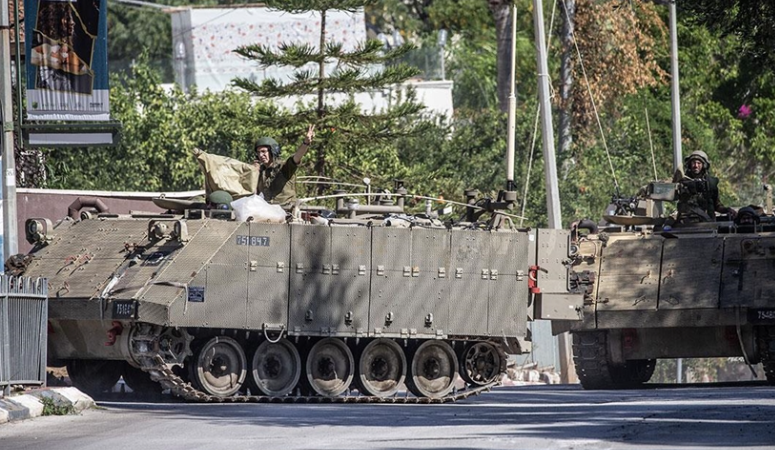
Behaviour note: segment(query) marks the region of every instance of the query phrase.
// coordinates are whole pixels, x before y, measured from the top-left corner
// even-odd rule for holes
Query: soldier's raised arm
[[[294,162],[298,165],[301,161],[304,156],[307,152],[315,135],[314,128],[315,130],[315,124],[310,124],[304,140],[293,155]]]

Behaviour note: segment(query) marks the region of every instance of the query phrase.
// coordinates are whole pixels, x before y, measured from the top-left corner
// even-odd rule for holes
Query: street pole
[[[669,21],[671,48],[671,89],[672,111],[673,162],[674,164],[673,171],[682,168],[681,120],[680,113],[679,69],[678,64],[677,24],[677,14],[675,1],[669,2]]]
[[[547,197],[548,228],[561,229],[561,218],[558,183],[557,179],[554,137],[549,88],[549,77],[542,0],[533,0],[535,37],[535,43],[537,51],[538,81],[538,89],[540,109],[542,145],[545,165],[545,178]]]
[[[545,178],[547,197],[548,228],[558,229],[562,227],[554,141],[554,136],[549,89],[549,77],[542,0],[533,0],[535,39],[535,43],[537,51],[538,81],[538,87],[542,135],[543,152],[545,167]],[[577,379],[574,366],[572,362],[570,336],[567,331],[557,336],[561,382],[565,384],[576,383]]]
[[[538,98],[541,114],[541,135],[543,144],[544,160],[544,174],[546,178],[546,209],[550,228],[558,229],[562,227],[562,216],[560,210],[560,192],[557,182],[557,163],[554,150],[554,127],[552,123],[552,106],[549,96],[549,66],[547,62],[546,47],[546,34],[544,30],[544,8],[542,0],[533,0],[533,25],[535,29],[536,58],[538,63]],[[557,344],[560,357],[560,381],[565,384],[578,382],[571,354],[570,334],[566,332],[557,335]]]
[[[2,125],[2,177],[4,181],[2,188],[3,245],[3,261],[18,252],[16,212],[16,178],[14,147],[11,69],[9,1],[2,1],[0,7],[0,91],[0,121]],[[14,5],[18,8],[18,2]]]

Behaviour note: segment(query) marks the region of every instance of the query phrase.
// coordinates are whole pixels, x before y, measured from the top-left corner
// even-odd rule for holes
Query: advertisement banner
[[[27,89],[27,120],[104,121],[110,120],[107,57],[107,0],[24,0]]]

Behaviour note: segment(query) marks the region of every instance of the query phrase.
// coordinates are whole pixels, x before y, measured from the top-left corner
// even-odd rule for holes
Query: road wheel
[[[450,345],[442,341],[428,340],[421,344],[414,352],[410,366],[410,374],[406,381],[407,387],[413,394],[419,397],[441,398],[452,391],[458,372],[458,360]]]
[[[288,339],[282,339],[277,342],[263,341],[256,350],[252,359],[251,370],[251,384],[266,396],[284,396],[291,392],[300,379],[302,369],[299,351]]]
[[[358,362],[358,387],[366,394],[379,397],[387,397],[396,393],[406,377],[407,365],[406,357],[401,346],[391,339],[379,338],[368,343],[361,352]]]
[[[329,397],[335,397],[346,391],[354,379],[354,360],[352,352],[341,340],[334,338],[326,338],[315,343],[308,353],[306,360],[306,378],[313,391],[322,396]]]
[[[232,338],[221,336],[216,336],[205,343],[203,347],[196,352],[193,359],[192,381],[203,391],[214,396],[223,397],[231,396],[239,391],[245,380],[247,373],[247,366],[245,353],[239,343]]]

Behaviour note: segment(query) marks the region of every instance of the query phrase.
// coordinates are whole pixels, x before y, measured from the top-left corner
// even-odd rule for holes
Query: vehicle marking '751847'
[[[258,236],[236,235],[236,245],[261,246],[270,246],[270,237],[266,236]]]

